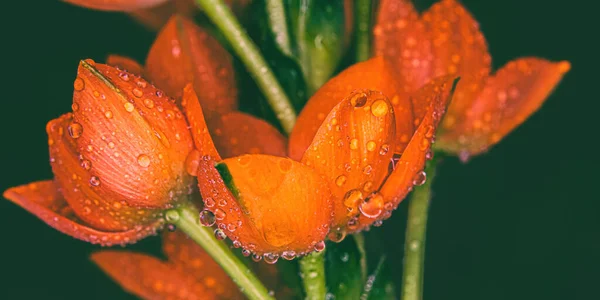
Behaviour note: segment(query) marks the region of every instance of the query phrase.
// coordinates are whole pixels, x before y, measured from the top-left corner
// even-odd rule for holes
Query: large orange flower
[[[436,146],[442,150],[459,155],[464,161],[471,155],[483,152],[500,140],[539,108],[570,67],[567,61],[555,62],[533,57],[520,58],[510,62],[491,75],[491,59],[484,36],[480,32],[478,24],[464,7],[455,0],[441,0],[420,16],[409,0],[381,0],[374,33],[374,46],[376,55],[382,55],[390,59],[398,73],[401,87],[406,92],[413,91],[425,84],[429,79],[446,74],[456,75],[461,77],[451,104],[439,132]]]
[[[3,195],[32,213],[61,232],[89,242],[107,245],[133,242],[156,231],[163,223],[161,212],[176,205],[190,193],[193,180],[186,172],[184,161],[193,146],[185,119],[173,101],[149,83],[133,74],[87,60],[80,63],[74,85],[72,112],[49,122],[47,126],[50,160],[55,177],[54,181],[44,181],[9,189]]]

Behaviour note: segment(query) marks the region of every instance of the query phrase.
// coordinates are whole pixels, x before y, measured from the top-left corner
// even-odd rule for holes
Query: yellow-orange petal
[[[151,48],[146,61],[146,68],[147,74],[152,81],[171,96],[177,98],[181,98],[183,89],[188,83],[192,82],[204,110],[209,115],[215,112],[222,113],[237,109],[237,92],[231,56],[218,42],[206,32],[191,21],[181,16],[173,16],[161,31]]]
[[[169,0],[62,0],[69,3],[87,8],[100,10],[115,11],[129,11],[146,8],[158,5]]]
[[[87,175],[97,178],[99,183],[93,188],[104,198],[123,200],[131,206],[137,206],[149,208],[164,208],[173,205],[182,194],[187,194],[193,179],[187,175],[184,162],[188,154],[194,147],[185,118],[173,101],[142,78],[110,66],[89,61],[82,61],[74,84],[73,105],[73,122],[67,125],[68,133],[65,137],[75,144],[76,151],[81,160],[90,161],[90,166]]]
[[[453,102],[448,111],[444,124],[445,128],[451,128],[454,124],[462,122],[464,111],[468,109],[481,91],[490,72],[491,64],[491,57],[488,52],[487,44],[477,22],[471,15],[457,0],[444,0],[435,4],[423,14],[422,18],[430,35],[433,46],[432,78],[444,75],[453,75],[461,77],[453,97]]]
[[[321,126],[312,143],[305,152],[301,162],[312,168],[329,179],[330,188],[334,197],[334,212],[333,229],[339,231],[344,230],[348,227],[349,232],[355,228],[355,222],[347,226],[348,222],[360,214],[375,218],[383,212],[383,202],[379,208],[373,207],[374,203],[367,203],[371,194],[378,190],[388,173],[388,167],[393,156],[396,142],[395,127],[395,117],[393,108],[387,97],[380,92],[368,90],[358,90],[353,92],[335,107],[331,111]]]
[[[540,107],[570,68],[569,61],[553,62],[543,59],[531,57],[527,57],[514,60],[505,65],[493,76],[489,78],[483,90],[471,107],[462,112],[465,116],[463,121],[440,136],[439,147],[445,151],[461,155],[463,159],[481,152],[500,141],[503,137],[523,122]]]
[[[367,89],[380,91],[391,100],[396,116],[396,132],[413,131],[411,105],[407,96],[399,92],[395,74],[391,64],[384,57],[376,57],[366,61],[353,65],[330,80],[312,96],[300,114],[289,138],[288,153],[290,157],[296,160],[300,160],[306,150],[314,139],[316,133],[328,114],[338,103],[352,92],[358,89]]]
[[[65,234],[84,241],[105,246],[133,243],[147,236],[155,233],[163,224],[162,219],[158,219],[152,223],[142,226],[138,226],[126,231],[116,231],[112,232],[99,230],[90,227],[77,218],[73,211],[68,205],[59,191],[57,185],[51,180],[32,183],[11,188],[5,191],[3,196],[34,215],[53,228]]]
[[[181,103],[186,115],[194,142],[196,150],[199,150],[198,158],[205,155],[210,156],[219,161],[222,159],[216,148],[208,128],[204,114],[196,93],[192,84],[187,84],[184,89]]]
[[[374,200],[383,202],[384,212],[377,218],[368,218],[361,215],[358,220],[359,230],[377,221],[389,217],[391,213],[412,189],[414,185],[418,185],[423,184],[426,179],[423,170],[434,139],[435,132],[441,116],[444,112],[451,96],[451,91],[455,81],[449,77],[443,77],[431,81],[419,90],[412,97],[414,102],[418,99],[425,99],[430,98],[434,101],[426,101],[430,104],[422,118],[410,140],[408,145],[397,162],[393,164],[393,170],[379,191],[371,196]]]
[[[209,130],[217,149],[222,157],[227,158],[237,156],[244,154],[265,154],[277,156],[286,156],[287,144],[286,138],[274,127],[267,122],[245,113],[239,112],[232,112],[221,115],[214,115],[209,121]]]
[[[394,66],[399,75],[398,80],[400,86],[400,90],[405,93],[413,92],[427,82],[432,77],[433,51],[429,34],[410,0],[382,0],[379,5],[376,23],[374,27],[374,55],[386,56]]]
[[[315,245],[320,245],[329,230],[332,209],[331,194],[327,181],[312,169],[300,163],[287,158],[264,155],[245,155],[227,159],[217,166],[235,188],[229,190],[215,166],[215,161],[206,158],[201,161],[198,171],[199,188],[206,208],[214,213],[219,228],[238,245],[260,258],[263,254],[268,261],[283,254],[284,251],[293,251],[298,255],[304,255],[314,250]]]
[[[105,192],[106,188],[110,188],[110,184],[103,182],[103,177],[97,175],[95,164],[88,156],[78,152],[78,147],[73,136],[76,132],[75,125],[71,114],[66,114],[59,118],[51,121],[47,124],[47,128],[51,164],[57,186],[60,190],[63,198],[67,203],[73,214],[95,229],[107,231],[127,231],[140,226],[145,226],[155,222],[159,217],[160,209],[153,209],[146,207],[136,207],[132,201],[127,201],[124,197],[113,197],[114,192]],[[102,185],[106,186],[102,190]]]
[[[121,251],[108,250],[97,252],[91,255],[91,260],[94,262],[126,291],[144,299],[220,299],[208,289],[192,275],[183,273],[179,271],[173,266],[154,257],[140,253]]]
[[[123,56],[110,54],[106,60],[106,64],[126,71],[132,74],[139,76],[143,75],[143,67],[138,62],[131,58]]]
[[[195,4],[194,0],[171,0],[159,5],[145,9],[131,11],[129,14],[136,20],[144,25],[148,28],[153,30],[157,30],[163,27],[168,21],[171,16],[176,14],[190,18],[192,18],[199,10]]]
[[[207,289],[222,299],[240,299],[242,296],[239,289],[225,271],[214,261],[210,255],[185,234],[180,231],[171,232],[165,231],[163,238],[163,250],[167,257],[170,264],[182,274],[187,274],[192,276]]]

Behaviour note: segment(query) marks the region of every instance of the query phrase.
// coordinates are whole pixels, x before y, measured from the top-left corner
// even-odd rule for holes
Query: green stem
[[[295,111],[289,99],[254,42],[249,37],[226,4],[221,0],[196,0],[196,2],[204,11],[214,24],[218,27],[255,80],[265,96],[269,104],[275,112],[284,130],[290,134],[296,120]]]
[[[307,300],[321,300],[325,299],[326,293],[324,257],[325,250],[318,252],[314,252],[304,257],[299,261],[300,269]]]
[[[370,58],[370,44],[371,14],[372,0],[356,0],[355,4],[356,26],[355,35],[356,49],[356,61],[359,62],[364,61]]]
[[[274,299],[260,281],[247,266],[242,263],[229,249],[225,243],[220,241],[215,238],[213,231],[210,227],[206,227],[199,224],[199,213],[196,208],[189,204],[181,207],[177,209],[173,209],[166,212],[166,217],[167,221],[175,225],[184,232],[207,252],[223,269],[233,280],[239,287],[242,292],[250,299]]]
[[[402,281],[402,300],[421,300],[423,291],[424,258],[425,252],[426,230],[428,213],[431,197],[431,189],[435,173],[436,162],[433,160],[428,163],[426,169],[427,179],[425,183],[421,186],[416,187],[412,193],[409,204],[408,213],[408,222],[405,239],[404,266]]]

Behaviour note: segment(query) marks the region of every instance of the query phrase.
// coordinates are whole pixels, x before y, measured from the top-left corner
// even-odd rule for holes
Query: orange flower
[[[162,211],[175,205],[191,191],[192,179],[186,172],[184,162],[192,147],[192,141],[184,118],[174,102],[153,86],[135,75],[89,60],[80,63],[74,84],[73,111],[49,122],[47,126],[50,159],[55,179],[9,189],[3,195],[32,213],[59,231],[85,241],[107,245],[133,242],[150,234],[163,225]]]
[[[144,299],[241,299],[242,295],[236,285],[217,263],[198,245],[181,232],[165,232],[163,240],[163,251],[167,258],[166,261],[146,254],[124,251],[102,251],[92,254],[91,259],[105,272],[126,290]]]
[[[374,46],[376,55],[383,55],[390,59],[399,74],[401,88],[406,92],[414,91],[431,78],[446,74],[460,76],[461,80],[456,89],[455,95],[438,135],[437,148],[447,152],[457,154],[464,160],[471,156],[485,151],[500,140],[539,108],[570,67],[569,63],[565,61],[555,63],[543,59],[531,57],[520,58],[508,63],[494,74],[490,76],[491,60],[485,39],[479,30],[479,25],[460,3],[454,0],[441,0],[420,16],[409,0],[382,0],[380,6],[374,33],[375,37]]]
[[[385,58],[378,57],[350,67],[324,85],[309,101],[300,115],[290,136],[289,149],[290,156],[311,167],[327,178],[334,198],[334,219],[330,240],[341,240],[347,232],[355,232],[390,216],[391,212],[412,188],[416,184],[422,184],[425,179],[423,171],[426,158],[431,157],[429,153],[435,130],[450,98],[454,77],[443,77],[435,79],[412,95],[403,94],[398,88],[393,68]]]

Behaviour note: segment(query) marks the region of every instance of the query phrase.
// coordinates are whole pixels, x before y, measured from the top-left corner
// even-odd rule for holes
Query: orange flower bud
[[[524,121],[539,108],[564,75],[570,68],[570,64],[564,61],[556,63],[537,58],[522,58],[512,61],[491,76],[491,60],[485,39],[479,28],[478,23],[457,0],[441,0],[420,16],[413,6],[410,0],[381,0],[374,33],[374,47],[376,55],[384,56],[392,62],[399,75],[400,84],[406,92],[414,91],[431,78],[447,74],[461,77],[452,102],[444,119],[437,146],[440,150],[459,155],[463,161],[471,156],[485,151]]]
[[[91,259],[105,272],[122,286],[126,290],[144,299],[238,299],[243,297],[236,285],[217,263],[198,245],[184,234],[178,232],[166,232],[163,241],[163,250],[167,257],[166,261],[145,254],[125,251],[102,251],[92,254]]]
[[[55,183],[45,182],[37,189],[25,186],[9,189],[5,196],[36,215],[60,231],[86,241],[109,245],[115,243],[133,242],[152,232],[162,225],[160,212],[175,205],[191,191],[192,177],[186,173],[184,162],[193,145],[185,119],[172,100],[141,78],[126,72],[88,60],[81,62],[74,85],[73,112],[65,115],[48,123],[47,128],[52,168],[55,176]],[[59,192],[48,192],[57,187]]]

